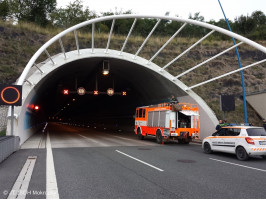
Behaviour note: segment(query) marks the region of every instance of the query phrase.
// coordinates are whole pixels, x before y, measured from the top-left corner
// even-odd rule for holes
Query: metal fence
[[[0,106],[0,131],[4,130],[5,128],[6,130],[7,122],[8,107],[8,106]]]
[[[259,93],[266,92],[266,85],[257,85],[253,86],[247,87],[247,90],[246,91],[247,95]]]
[[[14,152],[18,150],[19,148],[20,138],[17,136],[1,136],[0,139],[0,163],[4,160]]]

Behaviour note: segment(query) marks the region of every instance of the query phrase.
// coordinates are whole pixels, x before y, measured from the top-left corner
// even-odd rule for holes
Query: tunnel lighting
[[[63,92],[64,95],[69,95],[69,90],[68,89],[64,89]]]
[[[126,91],[122,91],[122,96],[126,96],[127,94],[127,92]]]
[[[107,93],[109,96],[113,96],[114,94],[114,89],[113,88],[109,88],[108,90],[107,88]]]
[[[77,92],[79,95],[83,95],[87,92],[86,91],[83,87],[79,87],[77,90]]]
[[[77,100],[73,98],[72,101],[73,101]]]
[[[93,93],[93,95],[98,95],[99,93],[99,91],[98,90],[94,90]]]
[[[105,75],[105,76],[109,74],[110,69],[110,65],[108,60],[104,60],[103,63],[103,75]]]
[[[103,75],[108,75],[109,74],[109,70],[103,70]]]
[[[35,105],[34,108],[34,110],[38,111],[40,108],[38,105]]]

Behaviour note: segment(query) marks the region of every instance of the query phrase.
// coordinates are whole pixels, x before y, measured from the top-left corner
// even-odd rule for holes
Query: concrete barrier
[[[0,163],[13,153],[19,149],[20,145],[19,146],[20,140],[21,139],[17,136],[1,136],[0,139]]]

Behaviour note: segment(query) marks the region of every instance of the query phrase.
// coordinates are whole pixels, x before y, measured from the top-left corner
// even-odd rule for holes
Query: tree
[[[9,15],[10,17],[16,19],[14,20],[18,20],[18,22],[23,21],[33,22],[42,26],[46,26],[49,22],[50,13],[54,11],[56,8],[56,0],[7,0],[9,5]]]
[[[98,16],[93,12],[92,11],[91,12],[87,6],[84,10],[81,0],[77,0],[72,3],[70,1],[69,6],[68,4],[66,8],[60,8],[55,10],[51,15],[52,24],[58,27],[67,28],[77,24],[88,20],[94,18]]]
[[[9,12],[9,9],[7,0],[2,0],[4,1],[0,1],[0,19],[5,20],[6,20],[7,17]]]

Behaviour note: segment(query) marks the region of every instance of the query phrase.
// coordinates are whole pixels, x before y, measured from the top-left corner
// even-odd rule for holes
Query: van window
[[[136,112],[135,117],[138,118],[139,113],[139,109],[137,109]]]
[[[264,128],[248,128],[247,131],[248,135],[251,136],[266,136],[266,132]]]
[[[226,131],[226,136],[238,136],[240,133],[241,129],[233,128],[228,128],[227,133]]]
[[[223,128],[219,130],[212,135],[213,136],[226,136],[227,129],[225,128]]]
[[[139,116],[137,117],[142,118],[142,113],[143,109],[139,109]]]

